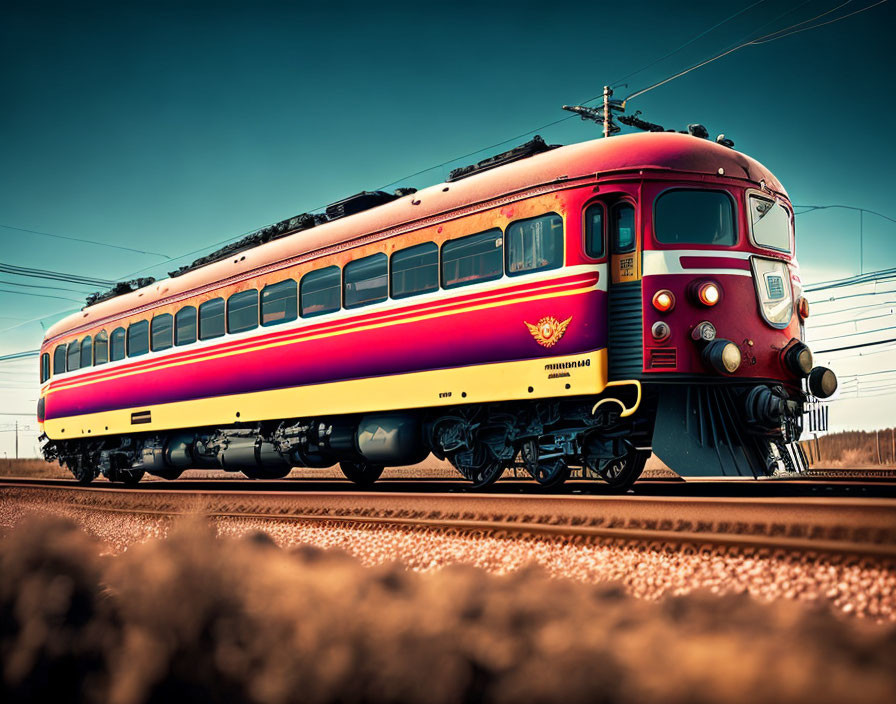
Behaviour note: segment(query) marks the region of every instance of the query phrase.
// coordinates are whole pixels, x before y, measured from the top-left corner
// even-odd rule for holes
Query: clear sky
[[[124,246],[176,257],[363,190],[377,188],[441,162],[508,139],[564,117],[559,105],[586,101],[611,84],[690,42],[675,54],[622,81],[621,98],[740,42],[796,24],[844,5],[803,28],[872,5],[876,0],[689,2],[294,3],[156,2],[55,3],[5,1],[0,13],[0,224]],[[631,101],[650,120],[678,129],[699,121],[775,171],[796,204],[849,204],[894,216],[892,162],[895,1],[839,22],[743,49]],[[114,280],[145,268],[156,277],[186,261],[56,239],[0,228],[0,262]],[[43,325],[55,320],[53,313],[78,308],[85,286],[0,275],[0,355],[38,347]],[[828,209],[798,217],[799,260],[810,282],[858,271],[858,212]],[[0,411],[33,409],[35,362],[0,365]],[[865,271],[896,266],[896,224],[871,215],[864,216]],[[599,136],[597,125],[574,118],[538,131],[550,142],[571,143]],[[529,136],[395,184],[419,187],[442,180],[450,169],[526,140]],[[10,451],[10,432],[0,432],[0,452]],[[14,419],[0,415],[0,431]]]

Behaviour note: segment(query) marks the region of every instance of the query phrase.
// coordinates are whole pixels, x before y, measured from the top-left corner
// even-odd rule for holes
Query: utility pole
[[[19,457],[19,439],[18,426],[18,422],[16,419],[15,424],[15,458],[18,459]]]
[[[612,122],[611,118],[610,99],[612,96],[612,89],[608,86],[604,86],[603,93],[603,135],[605,139],[611,135],[610,126]]]
[[[860,253],[860,268],[859,275],[863,274],[863,222],[864,210],[859,209],[860,217],[860,241],[859,245]]]

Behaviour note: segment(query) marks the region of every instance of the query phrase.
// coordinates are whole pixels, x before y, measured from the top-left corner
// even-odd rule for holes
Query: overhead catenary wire
[[[66,273],[0,263],[0,272],[19,276],[61,281],[72,283],[79,283],[86,286],[110,287],[115,285],[115,281]]]
[[[748,46],[762,44],[778,40],[790,35],[780,33],[827,15],[834,10],[830,10],[808,20],[761,37],[743,42],[664,79],[627,96],[623,101],[623,107],[629,101],[691,72]],[[806,31],[837,22],[870,9],[890,0],[878,0],[878,2],[856,11],[832,20],[805,28],[799,31]],[[840,4],[835,10],[849,3]]]
[[[72,241],[110,248],[165,258],[167,255],[159,253],[125,246],[101,242],[88,239],[62,235],[2,224],[0,224],[0,228],[27,233],[64,240]]]

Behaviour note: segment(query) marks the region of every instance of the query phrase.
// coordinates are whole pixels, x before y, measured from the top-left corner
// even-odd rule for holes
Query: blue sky
[[[842,0],[801,2],[577,3],[230,3],[182,2],[83,3],[5,2],[0,23],[0,224],[82,238],[176,256],[405,176],[563,118],[560,105],[599,96],[602,87],[674,50],[736,12],[744,11],[668,58],[625,80],[619,98],[717,53],[739,41],[793,25],[840,5]],[[840,22],[741,50],[630,102],[648,119],[677,129],[701,121],[713,136],[722,132],[774,171],[798,204],[843,203],[895,215],[891,171],[894,104],[892,27],[896,26],[896,3],[888,2]],[[185,262],[0,229],[1,262],[115,280],[145,267],[156,276]],[[18,323],[79,306],[76,301],[20,295],[25,292],[80,299],[81,286],[2,275],[0,298],[0,354],[38,347],[42,333],[41,323]],[[798,218],[798,253],[807,280],[821,280],[858,271],[858,213],[828,210]],[[865,270],[896,266],[896,224],[865,216]],[[547,141],[567,143],[599,137],[598,126],[574,118],[540,131]],[[399,183],[419,187],[442,180],[450,169],[512,146],[511,142]],[[855,0],[822,19],[829,19],[871,4],[874,0]],[[22,288],[23,283],[78,289],[74,291]],[[23,405],[30,409],[33,392],[24,392]]]

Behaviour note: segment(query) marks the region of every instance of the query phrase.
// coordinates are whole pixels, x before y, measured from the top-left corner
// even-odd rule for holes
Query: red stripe
[[[750,270],[750,264],[748,260],[724,257],[684,256],[680,257],[681,266],[685,269],[703,269],[712,268]]]
[[[123,372],[146,371],[160,364],[187,361],[208,355],[241,350],[262,344],[287,340],[299,341],[304,338],[325,332],[331,332],[364,324],[392,321],[396,322],[402,318],[439,311],[445,312],[479,302],[499,302],[518,295],[548,288],[560,291],[586,284],[596,284],[599,277],[598,272],[591,272],[581,275],[514,286],[510,288],[470,294],[446,301],[435,301],[395,310],[360,315],[337,321],[330,321],[297,329],[282,330],[244,340],[228,342],[198,350],[190,350],[160,358],[152,358],[110,369],[101,369],[69,379],[60,380],[55,384],[51,381],[48,389],[56,390],[66,388],[71,384],[99,381],[108,376],[113,376]]]

